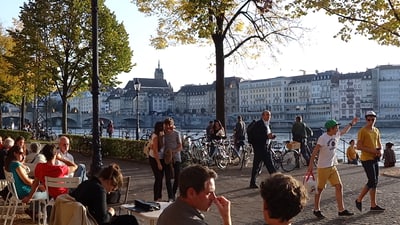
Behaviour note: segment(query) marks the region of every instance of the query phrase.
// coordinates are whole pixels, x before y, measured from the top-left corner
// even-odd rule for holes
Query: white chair
[[[4,220],[4,225],[6,225],[8,220],[10,221],[9,224],[12,225],[16,216],[16,211],[19,206],[26,207],[26,204],[22,202],[23,201],[19,199],[16,189],[15,185],[15,181],[12,173],[7,171],[5,171],[6,180],[7,182],[7,186],[9,190],[9,194],[6,201],[5,200],[6,208],[2,213],[2,217]]]
[[[49,188],[76,188],[81,182],[80,178],[78,177],[65,177],[55,178],[46,176],[45,179],[45,185],[47,193],[49,193]],[[45,225],[47,224],[47,207],[49,206],[53,206],[54,204],[54,199],[49,196],[48,194],[48,198],[46,201],[43,212],[44,216],[43,223]]]

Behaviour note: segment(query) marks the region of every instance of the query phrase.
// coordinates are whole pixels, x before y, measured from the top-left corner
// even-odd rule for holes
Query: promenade
[[[353,165],[341,164],[338,167],[344,187],[344,197],[345,207],[356,215],[349,217],[338,217],[337,210],[333,187],[329,186],[323,193],[321,203],[321,209],[323,213],[327,218],[319,220],[312,214],[313,204],[313,196],[309,196],[310,198],[305,209],[299,215],[293,219],[293,224],[311,224],[316,225],[335,224],[358,224],[362,225],[375,224],[387,225],[400,224],[400,210],[397,209],[400,205],[400,168],[380,169],[381,174],[379,182],[377,196],[378,204],[387,210],[381,213],[373,212],[369,212],[369,194],[364,198],[363,205],[363,211],[359,212],[356,208],[354,202],[362,187],[366,182],[366,177],[362,167]],[[246,168],[241,170],[236,166],[231,166],[224,170],[215,169],[219,176],[216,182],[216,191],[217,195],[222,195],[228,198],[231,202],[233,225],[263,225],[264,223],[262,212],[262,200],[260,195],[258,189],[248,189],[251,168]],[[153,178],[151,170],[147,162],[135,162],[123,160],[106,159],[104,161],[104,165],[114,162],[118,163],[123,170],[124,175],[132,176],[132,179],[129,200],[140,199],[153,200]],[[213,225],[221,224],[216,207],[212,206],[209,212],[205,213],[208,224]],[[20,225],[29,225],[34,224],[27,216],[22,213],[14,223]],[[301,181],[306,169],[304,167],[289,173]],[[74,153],[77,162],[84,163],[89,167],[91,158],[82,158],[79,154]],[[263,173],[257,179],[258,183],[268,176],[268,173],[264,167]],[[165,189],[162,197],[166,200],[167,196]]]

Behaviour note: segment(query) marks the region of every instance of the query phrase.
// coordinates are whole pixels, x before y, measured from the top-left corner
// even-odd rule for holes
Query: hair
[[[302,121],[302,117],[299,115],[297,116],[296,116],[295,120],[298,122]]]
[[[14,140],[12,138],[8,137],[3,141],[3,148],[7,149],[11,148],[14,144]]]
[[[40,144],[41,143],[36,142],[32,142],[30,145],[30,151],[34,153],[38,153],[39,152]]]
[[[10,169],[9,167],[12,161],[18,160],[17,159],[14,154],[14,153],[21,152],[19,151],[24,149],[20,146],[16,145],[13,146],[7,151],[7,155],[4,163],[4,166],[7,171],[11,171],[8,169]]]
[[[156,122],[154,126],[154,130],[153,133],[157,135],[158,135],[164,130],[163,125],[165,124],[161,121],[157,121],[159,122]]]
[[[198,193],[204,190],[205,188],[205,182],[212,178],[216,179],[217,177],[217,173],[213,170],[205,166],[198,165],[195,165],[187,167],[181,172],[179,179],[179,191],[181,196],[185,198],[186,196],[187,198],[187,189],[192,188]]]
[[[53,144],[47,144],[43,147],[42,152],[42,153],[45,157],[47,161],[50,161],[51,160],[56,156],[57,152],[56,146]]]
[[[121,188],[123,180],[123,176],[120,168],[118,164],[114,163],[112,163],[107,167],[102,169],[99,174],[98,177],[104,180],[111,180],[113,185],[118,186],[116,187]]]
[[[243,119],[241,115],[240,115],[236,118],[240,121],[243,120]]]
[[[174,121],[173,118],[169,117],[165,119],[164,122],[165,125],[174,125]]]
[[[307,192],[304,186],[297,180],[291,176],[279,173],[276,173],[261,183],[260,192],[262,197],[266,204],[267,209],[263,209],[268,211],[270,218],[280,219],[282,221],[288,221],[298,214],[304,207],[306,203],[307,197]]]
[[[349,143],[350,144],[354,143],[354,139],[351,139]]]

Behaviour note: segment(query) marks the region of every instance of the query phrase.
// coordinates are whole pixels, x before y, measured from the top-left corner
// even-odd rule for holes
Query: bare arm
[[[311,162],[314,162],[316,156],[319,152],[321,147],[321,145],[317,144],[314,148],[312,154],[310,158],[310,162],[308,168],[308,172],[312,172],[313,170],[314,163]]]
[[[56,157],[56,159],[62,162],[66,165],[68,166],[69,172],[70,173],[71,173],[75,172],[78,167],[75,163],[66,159],[62,158],[62,156],[58,153]]]
[[[358,118],[356,117],[354,118],[353,119],[353,120],[341,130],[340,129],[340,134],[341,136],[347,133],[352,127],[354,125],[358,122]]]

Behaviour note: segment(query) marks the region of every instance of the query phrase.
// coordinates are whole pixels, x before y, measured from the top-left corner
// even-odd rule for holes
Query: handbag
[[[135,200],[134,202],[135,208],[134,206],[134,210],[142,212],[147,212],[151,211],[160,210],[160,204],[156,202],[151,201],[139,200]]]
[[[313,172],[306,172],[303,179],[303,184],[307,189],[309,193],[312,193],[317,194],[317,183],[315,178]]]

